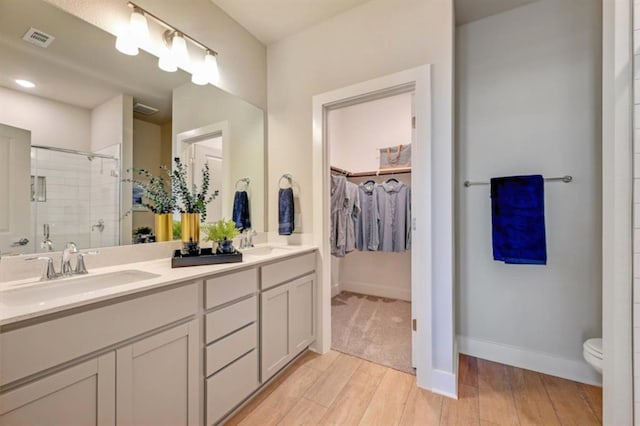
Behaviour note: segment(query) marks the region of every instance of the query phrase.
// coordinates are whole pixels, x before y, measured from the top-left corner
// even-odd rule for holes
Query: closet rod
[[[356,172],[350,172],[346,170],[337,167],[331,166],[331,171],[337,173],[341,174],[347,177],[369,177],[383,175],[403,174],[407,173],[411,173],[412,169],[410,167],[391,169],[381,169],[376,171]]]
[[[572,181],[573,180],[572,176],[568,175],[567,175],[560,177],[544,178],[544,181],[557,182],[562,181],[560,182],[568,183]],[[478,185],[490,185],[490,182],[474,182],[466,180],[464,183],[464,186],[467,187]]]

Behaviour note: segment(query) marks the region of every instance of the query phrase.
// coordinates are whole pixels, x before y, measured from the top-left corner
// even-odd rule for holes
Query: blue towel
[[[294,228],[294,200],[292,188],[281,188],[279,191],[278,203],[279,217],[279,235],[292,235]]]
[[[544,181],[541,175],[491,178],[492,226],[493,255],[495,260],[503,261],[508,264],[546,264],[547,259],[546,246],[544,207]]]
[[[249,209],[249,202],[248,195],[246,191],[236,191],[234,198],[233,210],[232,219],[235,222],[236,226],[240,231],[251,228],[250,214]]]

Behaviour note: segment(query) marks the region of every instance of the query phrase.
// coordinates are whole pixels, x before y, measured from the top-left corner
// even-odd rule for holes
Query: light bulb
[[[139,51],[137,45],[134,40],[130,31],[129,27],[125,27],[117,37],[116,42],[116,49],[122,53],[128,55],[133,56],[137,55]]]
[[[161,53],[158,62],[158,67],[162,70],[168,72],[173,72],[177,71],[177,68],[175,60],[171,52],[167,46],[163,44]]]
[[[213,52],[207,50],[204,60],[204,71],[207,76],[209,83],[214,85],[218,83],[219,77],[219,73],[216,56]]]
[[[193,84],[200,85],[206,85],[209,81],[209,80],[204,63],[200,62],[201,63],[194,64],[192,77],[191,80]]]
[[[135,43],[139,47],[147,46],[149,42],[149,31],[147,21],[142,10],[138,8],[134,8],[130,18],[129,26],[129,30],[132,38]]]
[[[186,42],[182,34],[176,32],[172,39],[172,43],[171,52],[174,59],[176,65],[184,69],[189,69],[189,54],[187,49]]]

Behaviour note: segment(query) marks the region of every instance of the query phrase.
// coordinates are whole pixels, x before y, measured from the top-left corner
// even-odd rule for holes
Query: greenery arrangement
[[[150,227],[144,226],[137,228],[131,233],[134,235],[140,235],[138,234],[145,235],[151,234],[154,232],[153,231]]]
[[[136,187],[141,189],[143,198],[142,206],[157,214],[165,214],[174,213],[178,208],[176,198],[171,191],[172,185],[167,183],[162,175],[156,176],[144,169],[128,169],[127,173],[132,171],[145,180],[133,178],[129,179],[124,179],[125,182],[130,182]],[[169,182],[173,182],[172,173],[166,166],[159,166],[167,175]],[[146,203],[145,199],[150,201]]]
[[[239,232],[234,221],[222,219],[214,223],[203,226],[203,230],[205,235],[204,240],[209,241],[217,242],[219,243],[226,240],[231,240],[237,236]]]
[[[181,213],[200,213],[200,222],[204,223],[206,219],[206,206],[217,197],[219,191],[216,190],[208,196],[210,177],[208,163],[202,168],[202,183],[200,191],[194,183],[190,189],[187,183],[187,169],[178,157],[174,158],[176,167],[172,173],[172,177],[171,181],[174,194],[180,202],[178,208]]]
[[[172,234],[174,240],[178,240],[181,239],[181,221],[179,220],[173,220]]]

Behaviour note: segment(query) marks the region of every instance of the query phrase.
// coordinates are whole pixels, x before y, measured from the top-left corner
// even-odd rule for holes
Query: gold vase
[[[173,214],[169,213],[170,214],[155,214],[155,228],[156,240],[157,242],[172,241],[173,239]]]
[[[198,244],[200,236],[200,213],[181,213],[181,241],[184,243],[194,243]]]

